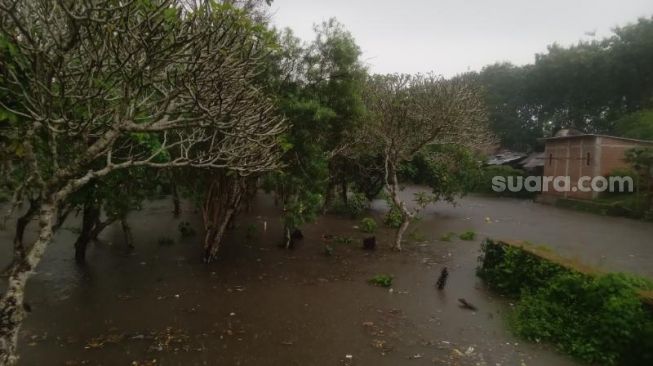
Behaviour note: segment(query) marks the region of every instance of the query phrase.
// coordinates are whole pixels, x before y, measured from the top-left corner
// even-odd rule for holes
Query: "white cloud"
[[[449,76],[472,69],[477,70],[483,66],[498,61],[510,61],[516,64],[533,63],[535,53],[545,51],[547,45],[555,42],[565,45],[573,44],[581,39],[588,39],[587,32],[596,32],[596,37],[608,36],[613,27],[635,21],[640,17],[653,15],[653,3],[649,0],[555,0],[543,1],[521,0],[327,0],[275,0],[273,4],[273,22],[280,27],[291,27],[301,39],[309,40],[313,38],[312,25],[334,16],[349,29],[364,52],[364,58],[370,65],[373,72],[404,72],[409,73],[433,71]]]

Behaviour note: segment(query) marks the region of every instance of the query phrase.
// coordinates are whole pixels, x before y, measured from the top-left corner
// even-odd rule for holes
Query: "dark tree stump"
[[[375,250],[376,246],[376,240],[375,236],[371,236],[363,239],[363,249],[366,250]]]
[[[302,232],[298,229],[294,229],[291,235],[292,240],[300,240],[304,237]]]
[[[436,284],[438,290],[442,290],[445,288],[447,280],[449,275],[448,271],[446,267],[444,267],[441,272]]]

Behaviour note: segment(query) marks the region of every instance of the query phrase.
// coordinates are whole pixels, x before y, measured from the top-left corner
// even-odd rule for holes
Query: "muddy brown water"
[[[487,291],[474,275],[480,239],[470,242],[454,239],[450,243],[438,240],[445,232],[472,229],[483,235],[560,242],[560,249],[573,253],[576,234],[564,234],[568,217],[576,217],[580,225],[589,219],[593,233],[585,232],[589,239],[604,227],[594,227],[594,221],[606,219],[519,201],[474,197],[463,199],[457,207],[438,205],[425,211],[423,219],[414,226],[405,251],[397,254],[388,250],[393,232],[383,228],[377,233],[379,249],[372,253],[360,250],[362,234],[354,228],[356,221],[328,215],[303,228],[305,237],[293,251],[278,249],[280,215],[269,196],[260,195],[252,212],[243,215],[227,238],[218,261],[208,266],[200,262],[199,236],[182,239],[177,228],[180,221],[188,221],[199,231],[197,215],[187,206],[182,219],[173,219],[169,200],[150,202],[144,211],[131,215],[137,247],[133,252],[124,247],[119,227],[112,228],[88,251],[88,265],[81,268],[73,263],[74,220],[61,230],[28,287],[27,299],[33,309],[20,334],[21,365],[520,365],[574,365],[578,364],[547,346],[525,342],[511,335],[505,322],[511,303]],[[627,255],[606,260],[601,253],[587,257],[600,265],[651,275],[650,268],[643,264],[651,249],[633,258]],[[627,252],[637,250],[645,233],[651,234],[650,226],[630,220],[619,223],[621,236],[631,235]],[[394,275],[392,290],[373,286],[366,281],[377,274]],[[9,232],[0,232],[0,262],[7,262],[11,242]],[[451,273],[445,291],[435,290],[436,277],[445,265]],[[479,308],[476,312],[459,308],[457,298],[464,298]],[[381,201],[373,203],[370,215],[380,218],[385,208]],[[334,248],[333,256],[323,254],[326,242]],[[544,211],[540,218],[525,214]],[[609,257],[609,240],[602,245]],[[340,238],[325,240],[324,235],[334,235]]]

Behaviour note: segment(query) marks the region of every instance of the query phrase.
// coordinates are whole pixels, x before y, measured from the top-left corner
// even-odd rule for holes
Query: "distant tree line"
[[[570,47],[551,45],[546,53],[537,55],[534,64],[516,66],[509,63],[500,63],[487,66],[479,72],[470,73],[464,76],[478,79],[483,86],[492,129],[500,139],[503,146],[519,150],[530,150],[535,147],[537,138],[550,135],[563,128],[574,128],[589,133],[605,133],[637,138],[653,139],[653,37],[653,18],[641,18],[636,23],[614,29],[614,35],[606,39],[578,43]]]

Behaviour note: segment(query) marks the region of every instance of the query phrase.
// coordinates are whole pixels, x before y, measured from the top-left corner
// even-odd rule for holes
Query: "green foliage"
[[[442,200],[452,202],[456,199],[463,196],[474,188],[474,183],[478,180],[481,170],[478,157],[466,148],[456,145],[429,145],[421,151],[410,161],[404,163],[401,167],[400,173],[402,177],[415,183],[429,186],[432,190],[429,200],[433,202]]]
[[[369,280],[368,282],[373,285],[381,287],[385,287],[387,288],[392,286],[393,279],[393,275],[382,274],[378,274]]]
[[[641,217],[648,218],[653,218],[653,148],[633,148],[625,152],[625,159],[634,172],[635,192],[635,199],[636,205],[633,210]]]
[[[616,121],[615,126],[615,130],[618,135],[623,137],[646,140],[653,140],[653,109],[647,109],[629,114]]]
[[[266,178],[268,190],[274,190],[283,201],[285,210],[285,225],[289,228],[294,228],[312,219],[322,207],[328,184],[340,175],[345,174],[343,169],[344,163],[337,161],[339,157],[330,157],[332,151],[343,145],[358,126],[364,113],[361,96],[365,71],[359,59],[361,52],[350,33],[339,23],[332,19],[315,27],[316,39],[308,45],[304,45],[288,30],[276,33],[277,47],[271,55],[266,84],[277,94],[281,111],[293,126],[283,138],[285,169]],[[356,216],[366,207],[358,197],[353,197],[351,201],[339,207],[345,213]]]
[[[500,244],[487,240],[483,245],[478,274],[492,288],[502,293],[520,299],[510,317],[510,322],[516,333],[529,340],[551,342],[563,351],[587,362],[605,365],[649,365],[653,360],[653,337],[653,314],[644,308],[638,291],[653,289],[653,283],[649,280],[623,274],[596,275],[578,271],[572,266],[563,266],[519,248]]]
[[[426,241],[426,235],[418,230],[416,229],[409,233],[409,239],[415,242],[422,242]]]
[[[360,228],[363,232],[368,233],[374,233],[377,229],[378,226],[376,220],[372,219],[374,218],[366,217],[368,218],[363,218],[360,223]]]
[[[441,242],[442,241],[449,242],[456,236],[456,233],[454,232],[448,232],[440,237]]]
[[[467,231],[460,234],[459,237],[461,240],[470,241],[474,240],[476,237],[476,233],[473,231]]]
[[[334,236],[333,241],[338,244],[349,245],[353,243],[354,241],[355,240],[351,237],[347,236]]]
[[[389,210],[384,217],[384,225],[391,228],[399,228],[403,222],[403,216],[399,208],[395,205],[391,203]]]
[[[573,127],[582,131],[624,135],[637,138],[650,138],[652,130],[647,122],[653,102],[653,65],[649,60],[653,59],[653,18],[640,18],[636,23],[616,29],[611,37],[601,40],[583,42],[567,47],[552,44],[545,53],[535,55],[535,63],[519,67],[505,63],[486,66],[481,72],[470,74],[484,86],[491,125],[503,146],[521,151],[535,150],[538,145],[537,138],[551,135],[561,128]],[[630,115],[642,109],[642,114]]]
[[[641,336],[647,331],[645,326],[653,324],[653,317],[643,307],[636,291],[652,286],[649,282],[620,274],[610,274],[594,278],[575,273],[567,273],[552,278],[546,286],[538,291],[527,293],[522,297],[513,315],[513,323],[517,333],[530,340],[542,340],[556,343],[561,350],[588,362],[609,365],[624,364],[624,358],[639,359],[638,363],[644,365],[653,360],[653,348],[637,356],[629,353],[630,349],[638,342],[642,341]]]
[[[508,296],[519,296],[524,288],[537,289],[547,284],[549,279],[559,274],[569,272],[564,268],[557,264],[544,261],[528,252],[516,247],[498,244],[488,239],[482,243],[477,274],[494,290]]]
[[[331,208],[331,212],[341,215],[345,215],[349,216],[354,219],[359,217],[366,212],[369,207],[369,202],[365,195],[357,192],[349,196],[346,203],[340,200],[333,204]]]
[[[306,222],[314,220],[317,214],[319,209],[322,205],[323,200],[321,194],[302,189],[298,191],[296,195],[290,197],[289,202],[286,202],[285,206],[284,223],[287,228],[294,229]]]

